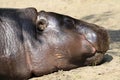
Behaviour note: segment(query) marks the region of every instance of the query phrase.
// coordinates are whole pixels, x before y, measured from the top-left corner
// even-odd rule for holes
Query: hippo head
[[[86,66],[87,64],[85,62],[86,59],[91,57],[94,56],[97,51],[97,32],[96,34],[95,29],[93,29],[87,25],[86,26],[83,24],[87,24],[85,22],[81,22],[81,21],[68,16],[52,12],[49,12],[41,11],[38,13],[37,22],[37,26],[39,30],[41,30],[43,35],[46,35],[47,33],[47,39],[46,39],[52,47],[54,47],[53,51],[54,50],[58,49],[58,53],[56,50],[56,56],[59,52],[61,54],[58,57],[62,56],[67,57],[69,57],[69,61],[70,61],[82,64],[83,66],[84,62]],[[98,64],[100,62],[102,58],[101,58],[99,62],[98,60]],[[88,63],[90,64],[93,62]]]

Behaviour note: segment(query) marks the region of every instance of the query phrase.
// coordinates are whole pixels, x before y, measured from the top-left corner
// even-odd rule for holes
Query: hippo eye
[[[74,21],[72,19],[66,18],[64,19],[65,23],[72,24],[74,24]]]
[[[64,23],[66,27],[72,29],[70,28],[75,28],[75,24],[74,20],[67,18],[65,18],[64,21]]]

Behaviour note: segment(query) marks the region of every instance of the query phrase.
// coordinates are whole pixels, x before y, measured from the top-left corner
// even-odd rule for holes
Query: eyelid
[[[64,19],[65,23],[70,23],[74,24],[74,21],[72,19],[66,18]]]

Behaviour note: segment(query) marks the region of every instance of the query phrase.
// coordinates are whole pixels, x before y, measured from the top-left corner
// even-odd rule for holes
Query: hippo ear
[[[41,30],[45,30],[46,26],[47,28],[48,22],[46,20],[42,19],[41,19],[39,20],[38,20],[36,24],[38,29]]]

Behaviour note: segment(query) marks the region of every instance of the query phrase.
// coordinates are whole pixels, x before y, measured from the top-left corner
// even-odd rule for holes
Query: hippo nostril
[[[42,30],[44,30],[47,26],[48,24],[46,20],[44,19],[40,19],[37,24],[39,29]]]

